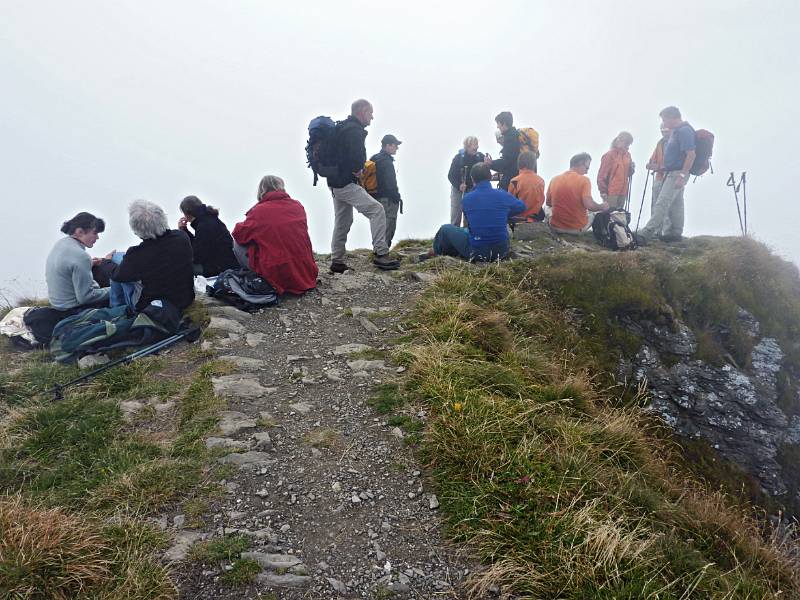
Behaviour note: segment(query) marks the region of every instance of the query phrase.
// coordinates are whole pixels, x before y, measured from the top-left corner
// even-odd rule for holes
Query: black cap
[[[395,136],[391,134],[388,134],[383,137],[381,141],[381,145],[384,146],[388,144],[395,144],[400,145],[402,142],[395,137]]]

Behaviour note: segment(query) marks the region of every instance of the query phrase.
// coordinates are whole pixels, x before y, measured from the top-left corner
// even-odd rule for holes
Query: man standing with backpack
[[[500,188],[507,191],[511,180],[519,174],[517,163],[521,148],[520,147],[519,132],[513,125],[513,116],[511,112],[505,111],[500,113],[495,117],[495,121],[499,130],[503,136],[503,144],[500,159],[491,160],[489,157],[486,161],[492,170],[502,173],[502,175],[499,185]]]
[[[331,142],[335,145],[335,173],[327,176],[327,182],[332,191],[334,208],[334,225],[332,237],[330,270],[334,273],[341,273],[348,269],[345,260],[347,236],[353,221],[353,208],[369,219],[374,253],[373,264],[382,270],[394,270],[399,268],[399,261],[390,258],[388,246],[386,242],[386,214],[383,206],[357,183],[366,161],[365,139],[367,135],[366,128],[373,119],[373,107],[367,100],[359,99],[352,103],[350,116],[337,125]]]
[[[684,189],[696,157],[696,136],[695,131],[690,124],[682,120],[682,115],[677,107],[669,106],[660,112],[663,127],[670,129],[670,135],[664,147],[664,179],[658,196],[655,201],[650,219],[638,234],[639,244],[646,244],[650,238],[657,237],[666,242],[679,241],[682,237],[684,222]]]
[[[369,159],[375,163],[377,186],[375,197],[385,210],[386,218],[386,230],[385,237],[386,245],[390,248],[395,233],[398,213],[402,214],[402,200],[399,192],[394,164],[394,158],[401,143],[393,134],[386,134],[381,141],[381,150]]]

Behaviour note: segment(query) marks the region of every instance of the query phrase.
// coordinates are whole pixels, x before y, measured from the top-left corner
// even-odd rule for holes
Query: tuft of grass
[[[189,549],[188,559],[196,562],[209,563],[228,561],[238,558],[241,553],[251,547],[252,541],[249,537],[239,534],[228,535],[197,543]]]
[[[380,414],[388,414],[405,403],[399,384],[395,383],[384,383],[378,385],[374,390],[373,395],[369,398],[367,402],[374,410]]]
[[[309,445],[316,448],[330,448],[337,444],[340,439],[341,435],[338,431],[328,428],[318,428],[305,433],[303,440]]]
[[[230,569],[222,575],[221,580],[228,585],[235,586],[242,586],[253,582],[261,571],[261,566],[257,561],[250,559],[238,559],[233,562]]]
[[[675,445],[635,409],[646,400],[635,392],[630,401],[601,386],[605,366],[617,364],[608,358],[608,339],[623,346],[632,341],[618,331],[615,317],[629,310],[658,320],[670,312],[664,295],[650,294],[662,275],[647,267],[647,255],[600,253],[596,256],[557,257],[443,273],[419,301],[411,320],[415,337],[403,351],[409,369],[405,393],[424,400],[429,416],[420,449],[437,482],[437,492],[451,537],[474,548],[491,566],[468,581],[472,598],[487,597],[490,586],[501,585],[513,595],[542,598],[775,598],[800,594],[797,554],[766,538],[751,509],[694,479],[678,458]],[[564,309],[577,297],[582,319]],[[400,414],[389,421],[400,424],[405,418]]]
[[[360,359],[367,360],[382,360],[386,359],[387,351],[371,348],[351,353],[348,356],[349,359],[354,360]]]

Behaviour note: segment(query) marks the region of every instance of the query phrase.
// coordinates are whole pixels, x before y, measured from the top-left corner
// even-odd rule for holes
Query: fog
[[[254,202],[259,177],[271,173],[284,177],[289,193],[306,206],[314,250],[328,253],[333,211],[325,185],[314,187],[304,156],[308,120],[322,114],[344,119],[354,98],[367,97],[376,108],[367,143],[369,153],[377,152],[382,134],[393,133],[403,141],[395,162],[405,206],[396,237],[431,237],[450,212],[447,167],[466,135],[477,135],[483,150],[498,156],[493,118],[500,110],[512,110],[517,125],[535,127],[541,135],[540,174],[547,180],[565,170],[572,154],[586,150],[595,158],[589,176],[595,180],[600,157],[620,130],[633,132],[632,155],[640,168],[634,179],[632,203],[638,211],[647,159],[660,135],[658,113],[665,105],[677,105],[692,125],[715,132],[714,171],[686,187],[686,235],[736,235],[740,228],[732,191],[724,185],[730,172],[747,172],[750,232],[786,257],[800,263],[800,238],[794,230],[800,214],[789,179],[800,167],[794,132],[797,127],[798,62],[795,45],[800,9],[795,2],[706,1],[659,4],[627,2],[376,2],[101,2],[3,1],[0,28],[0,179],[5,227],[0,242],[0,290],[12,295],[43,294],[44,260],[64,220],[84,209],[105,218],[108,227],[91,254],[99,256],[138,243],[127,226],[126,205],[141,197],[160,203],[176,223],[180,198],[191,193],[219,208],[230,228]],[[370,239],[366,219],[357,215],[347,247],[367,247]]]

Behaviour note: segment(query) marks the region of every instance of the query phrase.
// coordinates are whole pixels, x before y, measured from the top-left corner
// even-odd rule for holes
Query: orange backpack
[[[375,196],[378,190],[378,186],[376,164],[373,160],[367,160],[364,165],[361,175],[359,179],[359,183],[370,195]]]
[[[534,128],[518,128],[518,137],[520,145],[520,152],[527,151],[532,151],[537,159],[540,157],[539,147],[539,134]]]

